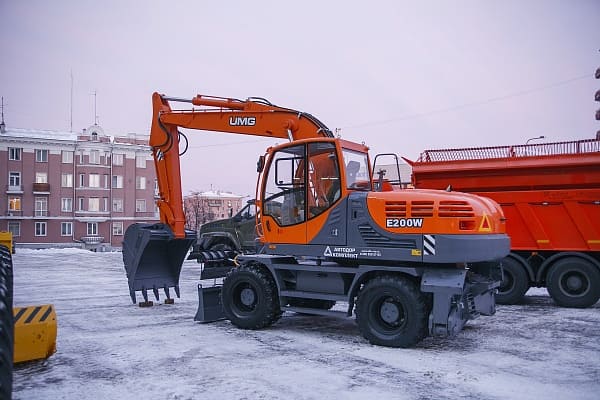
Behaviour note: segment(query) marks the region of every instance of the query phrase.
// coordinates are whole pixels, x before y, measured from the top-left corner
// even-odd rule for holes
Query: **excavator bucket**
[[[168,225],[161,223],[154,224],[133,224],[126,230],[123,243],[123,260],[128,279],[131,300],[136,304],[136,291],[141,291],[145,302],[139,305],[153,305],[148,300],[148,291],[152,291],[157,301],[159,300],[159,289],[163,289],[167,298],[166,303],[172,303],[169,288],[174,288],[176,296],[180,298],[179,281],[181,268],[188,251],[197,238],[195,232],[186,230],[186,238],[176,238]]]

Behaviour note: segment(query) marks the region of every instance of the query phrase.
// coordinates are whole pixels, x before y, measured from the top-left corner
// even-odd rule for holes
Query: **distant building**
[[[135,222],[151,222],[159,219],[154,199],[156,183],[151,151],[146,138],[106,136],[100,126],[94,125],[80,134],[65,132],[3,128],[0,132],[0,230],[12,231],[17,247],[50,247],[78,245],[85,248],[104,247],[120,247],[126,227]]]
[[[184,197],[184,210],[186,218],[186,228],[198,231],[201,225],[208,222],[219,219],[228,218],[239,211],[243,206],[242,200],[244,196],[237,195],[232,193],[219,191],[207,191],[205,192],[194,192],[189,195]]]

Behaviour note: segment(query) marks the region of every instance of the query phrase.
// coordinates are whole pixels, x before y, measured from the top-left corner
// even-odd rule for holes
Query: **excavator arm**
[[[153,115],[149,141],[154,159],[159,192],[156,203],[160,212],[161,224],[132,224],[125,233],[123,244],[123,258],[128,279],[132,302],[136,302],[135,291],[141,291],[144,298],[143,304],[150,304],[146,292],[151,289],[158,301],[158,289],[164,289],[168,302],[172,302],[168,288],[173,287],[179,297],[178,283],[182,264],[189,249],[196,239],[196,232],[185,229],[180,163],[180,140],[186,138],[179,128],[220,132],[293,140],[333,136],[330,130],[314,116],[291,109],[276,106],[261,98],[250,98],[244,101],[236,99],[199,95],[189,99],[174,98],[155,93],[152,97]],[[171,109],[171,103],[190,103],[193,109],[177,110]]]
[[[182,128],[285,139],[292,141],[318,137],[333,137],[331,131],[322,123],[310,114],[276,106],[263,99],[253,98],[244,101],[235,99],[198,95],[189,100],[169,97],[155,93],[152,98],[153,102],[153,117],[149,142],[154,156],[159,193],[157,203],[161,216],[161,221],[169,226],[176,238],[185,238],[185,216],[183,210],[179,146],[181,134],[177,128]],[[184,102],[203,108],[188,110],[173,110],[169,102]]]

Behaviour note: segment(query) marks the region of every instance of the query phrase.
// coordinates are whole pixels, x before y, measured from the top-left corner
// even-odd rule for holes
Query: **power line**
[[[520,91],[479,101],[452,106],[435,110],[411,114],[399,117],[376,121],[367,122],[359,124],[342,127],[342,129],[355,128],[379,125],[400,121],[425,117],[432,115],[450,112],[500,101],[516,97],[527,95],[532,93],[546,90],[571,83],[577,81],[590,78],[593,75],[587,74],[579,76],[561,81],[538,87]]]

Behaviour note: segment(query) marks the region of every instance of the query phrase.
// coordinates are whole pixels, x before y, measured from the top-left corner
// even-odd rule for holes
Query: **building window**
[[[21,159],[21,148],[9,148],[9,160],[20,161]]]
[[[61,201],[61,211],[66,212],[72,212],[73,200],[72,198],[62,198]]]
[[[9,190],[20,190],[21,182],[21,173],[19,172],[10,172],[9,175]]]
[[[62,163],[71,164],[73,163],[73,157],[74,153],[71,151],[62,151]]]
[[[79,177],[79,187],[85,187],[85,174],[80,174]]]
[[[146,210],[146,200],[144,199],[136,199],[136,212],[145,212]]]
[[[61,186],[64,187],[73,187],[73,174],[69,173],[63,173],[61,177]]]
[[[36,172],[35,177],[35,183],[48,183],[47,177],[47,173],[43,172]]]
[[[123,212],[123,199],[117,198],[113,198],[112,207],[113,212]]]
[[[82,197],[79,197],[78,200],[78,211],[84,211],[84,200],[86,200]]]
[[[95,150],[91,150],[89,156],[89,163],[92,164],[100,164],[100,155],[99,151]]]
[[[119,175],[114,175],[112,178],[112,187],[115,188],[123,188],[123,176]]]
[[[98,133],[96,132],[92,132],[91,137],[92,141],[98,141]]]
[[[72,222],[62,222],[61,225],[61,236],[72,236],[73,226]]]
[[[139,177],[136,177],[136,189],[145,190],[146,188],[146,177],[141,176],[137,176]]]
[[[116,166],[122,166],[123,164],[123,154],[119,154],[115,153],[112,156],[112,164]]]
[[[87,235],[98,235],[98,223],[94,222],[89,222],[91,223],[87,223]]]
[[[90,174],[89,175],[89,181],[88,183],[90,188],[99,188],[100,186],[100,175],[98,174],[92,173]]]
[[[108,206],[108,199],[109,198],[105,197],[103,199],[103,209],[101,209],[105,212],[108,212],[109,211]]]
[[[88,201],[88,211],[95,212],[101,211],[100,210],[100,198],[89,198]]]
[[[115,236],[119,236],[123,235],[123,222],[113,222],[112,227],[112,234]]]
[[[136,167],[139,168],[146,168],[146,157],[144,156],[136,156]]]
[[[36,149],[35,152],[36,158],[36,162],[48,162],[48,150],[46,149]]]
[[[47,223],[45,222],[36,222],[35,225],[35,236],[46,236],[47,234]]]
[[[8,222],[8,231],[11,232],[13,237],[18,237],[20,236],[21,226],[20,222],[14,222],[10,221],[12,222]]]
[[[220,207],[222,204],[222,200],[214,199],[208,199],[208,205],[212,207]]]
[[[109,188],[109,176],[108,174],[104,174],[104,188],[107,189]]]
[[[35,197],[35,216],[38,217],[44,217],[48,215],[48,201],[47,197]]]
[[[21,211],[21,198],[17,196],[8,196],[8,211],[10,212],[17,211]]]
[[[80,165],[83,164],[83,150],[80,150],[78,155],[79,157],[79,163]]]

